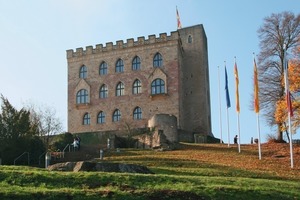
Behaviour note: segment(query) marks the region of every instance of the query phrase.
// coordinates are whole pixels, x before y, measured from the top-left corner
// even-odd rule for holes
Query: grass
[[[294,146],[294,168],[290,169],[289,150],[288,144],[262,144],[262,160],[258,160],[257,145],[241,145],[241,153],[237,153],[237,147],[218,144],[180,144],[179,150],[163,151],[124,149],[119,153],[113,151],[106,153],[103,162],[118,162],[145,165],[156,174],[137,174],[93,172],[51,172],[45,169],[20,166],[0,166],[0,199],[144,199],[237,199],[300,199],[300,146]]]

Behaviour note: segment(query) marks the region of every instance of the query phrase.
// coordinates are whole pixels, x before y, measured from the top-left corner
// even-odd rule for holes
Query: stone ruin
[[[175,144],[178,143],[177,119],[176,116],[167,114],[155,114],[148,122],[148,127],[154,131],[151,134],[147,133],[133,137],[137,140],[136,147],[139,148],[147,149],[149,148],[166,150],[169,149],[174,149]]]
[[[148,167],[132,164],[115,163],[101,162],[81,161],[79,162],[69,162],[59,163],[52,165],[50,165],[47,169],[51,171],[65,171],[76,172],[85,171],[90,172],[94,171],[109,172],[133,173],[151,174],[155,174],[147,168]]]

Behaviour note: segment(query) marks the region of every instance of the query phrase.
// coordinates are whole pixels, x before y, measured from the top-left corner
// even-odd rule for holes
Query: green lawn
[[[280,151],[264,148],[262,161],[257,159],[255,146],[243,146],[241,154],[237,152],[235,147],[228,148],[224,145],[217,144],[213,145],[205,144],[181,144],[180,149],[172,151],[163,151],[124,149],[119,153],[113,151],[106,153],[103,162],[119,162],[137,164],[146,166],[155,173],[150,175],[121,173],[87,172],[52,172],[44,169],[20,166],[0,166],[0,199],[99,199],[196,199],[300,199],[300,168],[290,169],[287,155],[280,160],[272,155],[282,153],[281,146]],[[299,159],[297,151],[294,158]],[[298,159],[294,165],[299,164]]]

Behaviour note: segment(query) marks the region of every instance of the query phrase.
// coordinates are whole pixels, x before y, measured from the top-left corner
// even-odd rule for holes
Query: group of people
[[[74,147],[74,150],[80,150],[80,142],[81,140],[79,136],[75,136],[74,139],[73,144],[72,142],[72,146]]]

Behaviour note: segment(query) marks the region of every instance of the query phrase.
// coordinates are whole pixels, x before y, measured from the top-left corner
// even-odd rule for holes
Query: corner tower
[[[207,40],[203,25],[196,25],[191,27],[183,28],[178,30],[182,52],[179,60],[180,64],[180,82],[181,80],[180,89],[180,115],[179,128],[190,132],[208,135],[212,135],[211,128],[211,114],[210,97],[209,76],[208,57]]]

